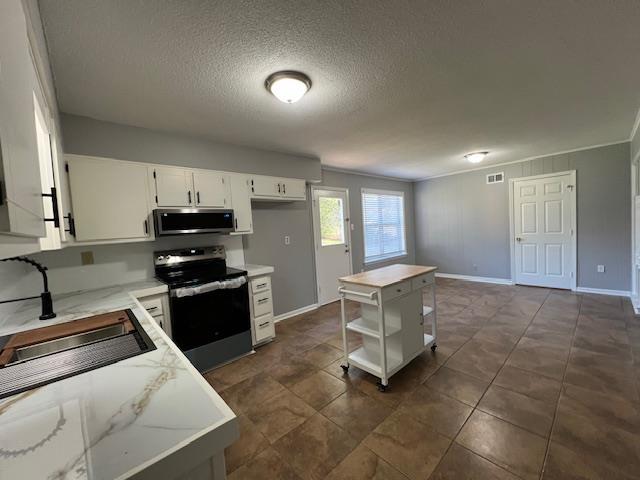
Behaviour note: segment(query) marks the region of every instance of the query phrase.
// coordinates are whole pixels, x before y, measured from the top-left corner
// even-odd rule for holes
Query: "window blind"
[[[364,230],[365,263],[368,263],[391,258],[398,256],[406,255],[405,223],[404,212],[404,196],[403,192],[397,192],[362,189],[363,226]]]

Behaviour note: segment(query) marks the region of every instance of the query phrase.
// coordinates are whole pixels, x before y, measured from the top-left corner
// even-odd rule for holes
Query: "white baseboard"
[[[471,276],[466,275],[452,274],[436,272],[436,277],[446,278],[453,279],[476,282],[485,283],[497,284],[504,285],[513,285],[513,281],[509,279],[495,278],[491,277]]]
[[[576,291],[580,293],[588,293],[606,295],[615,296],[630,297],[632,292],[628,291],[616,290],[605,289],[601,289],[585,287],[576,287]]]
[[[278,315],[274,317],[274,323],[277,323],[283,320],[305,313],[318,309],[318,303],[299,308],[295,310]]]

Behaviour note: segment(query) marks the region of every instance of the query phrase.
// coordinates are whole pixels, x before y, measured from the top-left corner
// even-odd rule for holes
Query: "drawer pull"
[[[256,288],[263,288],[267,286],[267,283],[263,283],[256,285]]]
[[[260,304],[264,303],[269,301],[269,298],[261,298],[263,299],[259,299],[257,303]]]
[[[426,283],[426,279],[424,279],[423,278],[422,283]]]
[[[158,306],[153,306],[151,307],[146,307],[146,309],[149,313],[150,312],[154,310],[157,310],[158,308]]]
[[[262,323],[257,326],[260,328],[261,328],[270,324],[270,322],[268,321],[263,323]]]
[[[402,289],[398,288],[400,289],[397,289],[398,294],[399,293],[402,292]]]

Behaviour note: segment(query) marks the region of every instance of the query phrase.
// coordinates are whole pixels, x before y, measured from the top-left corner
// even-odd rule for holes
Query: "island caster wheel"
[[[383,392],[383,393],[387,390],[387,386],[383,385],[381,381],[377,382],[377,387],[378,391]]]
[[[347,374],[349,370],[349,365],[341,365],[341,367],[343,371],[344,374]]]
[[[437,347],[436,343],[435,345],[434,343],[431,347],[431,351],[434,352],[436,351]]]

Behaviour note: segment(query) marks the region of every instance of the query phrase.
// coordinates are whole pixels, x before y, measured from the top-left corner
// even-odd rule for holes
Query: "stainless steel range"
[[[228,361],[252,351],[247,272],[226,266],[226,256],[224,246],[213,246],[154,252],[155,276],[169,286],[172,333],[173,340],[199,371],[203,372]]]

